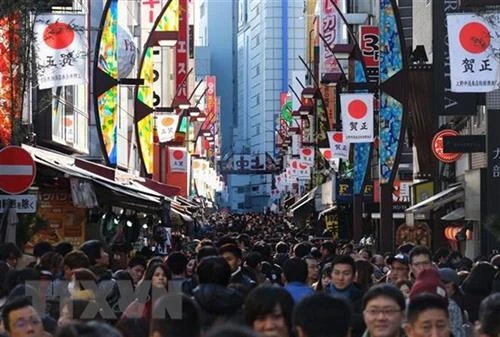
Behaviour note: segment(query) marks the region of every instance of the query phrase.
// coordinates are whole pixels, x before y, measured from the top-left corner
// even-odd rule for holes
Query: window
[[[200,18],[203,18],[205,15],[205,3],[202,3],[200,6]]]

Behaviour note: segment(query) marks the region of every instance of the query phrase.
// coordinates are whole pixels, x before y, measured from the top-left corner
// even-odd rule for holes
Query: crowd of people
[[[345,241],[312,236],[309,228],[298,228],[279,215],[218,213],[211,216],[196,238],[176,237],[168,254],[156,255],[150,248],[132,252],[113,244],[108,247],[100,240],[89,240],[77,248],[64,241],[54,246],[46,242],[35,244],[33,255],[36,261],[21,267],[22,254],[13,243],[0,243],[0,297],[1,317],[0,336],[18,337],[31,336],[35,337],[50,336],[66,337],[87,336],[156,337],[393,337],[488,337],[500,337],[500,254],[494,254],[471,260],[454,251],[442,248],[432,252],[426,247],[406,244],[395,251],[379,254],[372,248]]]

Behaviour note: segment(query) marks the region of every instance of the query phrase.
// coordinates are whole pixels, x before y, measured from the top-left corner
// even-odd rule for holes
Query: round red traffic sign
[[[457,161],[462,155],[462,153],[444,153],[443,137],[448,136],[457,136],[459,135],[457,131],[449,129],[445,129],[435,134],[432,143],[432,150],[436,158],[441,161],[445,163],[451,163]]]
[[[36,166],[32,157],[31,154],[21,147],[15,146],[9,146],[0,150],[0,190],[6,193],[13,194],[19,194],[27,190],[33,184],[36,174]]]

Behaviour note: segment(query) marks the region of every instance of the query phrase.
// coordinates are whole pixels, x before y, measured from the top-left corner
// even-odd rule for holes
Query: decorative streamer
[[[391,183],[397,170],[397,157],[401,139],[403,119],[404,105],[393,98],[398,92],[394,90],[387,85],[386,88],[382,87],[380,104],[379,123],[379,136],[380,140],[379,147],[380,184]],[[380,77],[381,83],[396,79],[396,75],[400,75],[404,69],[401,41],[393,5],[391,0],[380,0]],[[401,84],[399,84],[399,93],[401,93]]]
[[[139,68],[139,78],[144,80],[144,84],[136,85],[135,104],[135,112],[136,134],[139,152],[142,159],[142,164],[146,174],[153,174],[153,132],[154,127],[153,104],[153,93],[154,71],[152,58],[153,56],[153,36],[155,32],[168,32],[178,30],[178,24],[179,4],[178,0],[170,0],[165,4],[156,20],[148,39],[145,44]]]
[[[103,16],[101,20],[101,29],[97,39],[93,84],[94,84],[94,106],[97,120],[99,124],[98,131],[105,160],[108,165],[115,166],[117,162],[117,125],[118,121],[117,112],[117,83],[118,71],[117,48],[117,19],[118,11],[117,0],[108,0],[104,9]]]
[[[361,194],[365,183],[367,174],[369,167],[371,152],[371,143],[353,143],[354,151],[353,176],[353,182],[354,194]],[[355,61],[355,82],[360,83],[366,83],[366,76],[365,71],[363,65],[360,61]]]

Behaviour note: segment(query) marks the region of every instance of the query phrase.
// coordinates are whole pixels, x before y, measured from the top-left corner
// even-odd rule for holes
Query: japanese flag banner
[[[495,13],[485,13],[480,16],[471,13],[449,14],[447,16],[450,62],[450,70],[451,92],[489,92],[500,88],[500,13]]]
[[[344,141],[350,143],[357,143],[372,142],[374,133],[373,110],[374,94],[370,93],[352,93],[348,94],[340,94],[342,118],[342,122]]]
[[[169,155],[170,171],[173,172],[187,172],[187,163],[188,159],[187,152],[185,148],[177,147],[170,147],[169,150]]]
[[[36,17],[34,25],[34,31],[36,39],[36,52],[38,79],[39,89],[45,89],[63,86],[83,84],[86,80],[87,50],[88,51],[85,24],[85,15],[77,14],[41,14]]]
[[[337,158],[345,160],[349,160],[349,152],[350,144],[345,142],[344,141],[343,133],[339,131],[328,131],[328,136],[330,147],[332,158]]]
[[[315,157],[314,148],[312,147],[301,147],[300,150],[300,159],[302,162],[303,163],[309,166],[313,166],[314,165]]]
[[[160,143],[164,143],[169,141],[174,140],[177,127],[179,119],[179,116],[175,114],[166,114],[162,115],[158,115],[156,121],[157,130]]]

